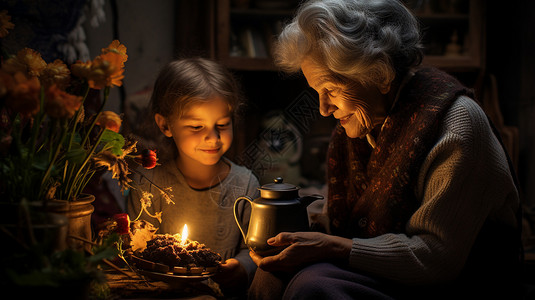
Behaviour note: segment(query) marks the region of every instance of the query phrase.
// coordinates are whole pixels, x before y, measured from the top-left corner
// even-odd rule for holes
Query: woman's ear
[[[154,116],[155,121],[157,125],[163,134],[168,137],[172,137],[172,132],[170,131],[170,127],[168,123],[166,118],[160,114],[156,113]]]

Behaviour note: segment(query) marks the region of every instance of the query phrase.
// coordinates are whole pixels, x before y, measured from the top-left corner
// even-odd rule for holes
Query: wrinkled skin
[[[351,250],[352,240],[349,239],[317,232],[297,232],[293,233],[283,232],[267,240],[268,244],[272,246],[287,246],[284,250],[275,256],[262,257],[252,251],[249,254],[258,267],[266,271],[272,272],[281,271],[289,272],[294,271],[303,266],[313,263],[323,261],[347,261]]]

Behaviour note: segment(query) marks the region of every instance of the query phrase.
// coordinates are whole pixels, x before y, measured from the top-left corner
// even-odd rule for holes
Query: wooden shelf
[[[225,58],[221,58],[220,61],[222,63],[227,67],[231,69],[238,70],[245,70],[251,71],[260,70],[266,70],[273,71],[277,70],[273,62],[270,58],[260,58],[238,57],[227,57]]]
[[[433,7],[439,7],[439,2],[428,1],[430,6],[423,10],[413,11],[421,24],[426,52],[424,63],[447,70],[456,71],[473,71],[484,69],[485,54],[484,23],[483,17],[484,5],[484,0],[462,0],[458,3],[464,4],[463,11],[455,11],[448,8],[444,11],[432,11]],[[239,70],[276,71],[271,56],[271,41],[278,33],[276,29],[271,28],[271,32],[265,33],[266,24],[272,25],[279,21],[280,25],[293,17],[295,9],[272,9],[244,8],[232,8],[230,0],[215,0],[216,22],[213,53],[216,58],[229,68]],[[262,33],[264,40],[266,57],[252,57],[246,49],[240,49],[244,43],[239,32],[248,28],[255,28]],[[461,48],[459,55],[444,55],[446,47],[454,35],[458,35],[457,45]],[[410,9],[411,1],[405,1]],[[231,48],[238,54],[232,53]]]

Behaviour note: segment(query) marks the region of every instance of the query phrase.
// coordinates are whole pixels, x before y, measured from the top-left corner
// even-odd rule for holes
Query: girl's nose
[[[333,104],[327,96],[323,96],[325,97],[320,97],[319,103],[319,107],[320,113],[322,116],[327,117],[331,115],[337,110],[337,106]]]
[[[206,136],[205,139],[208,140],[215,140],[215,141],[219,140],[220,136],[219,130],[215,127],[214,127],[208,131]]]

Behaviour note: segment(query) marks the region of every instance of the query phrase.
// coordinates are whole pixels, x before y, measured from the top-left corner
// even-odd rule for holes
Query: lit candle
[[[181,240],[181,244],[184,245],[186,244],[187,239],[188,235],[188,231],[187,224],[185,224],[182,231]]]

